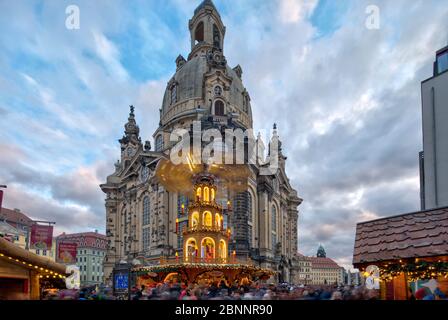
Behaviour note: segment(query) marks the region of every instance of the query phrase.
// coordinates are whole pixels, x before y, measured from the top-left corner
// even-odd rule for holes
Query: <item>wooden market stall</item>
[[[61,284],[66,275],[66,266],[52,261],[46,258],[41,257],[18,246],[0,237],[0,300],[36,300],[40,299],[42,285],[51,283],[56,284]]]
[[[380,295],[383,300],[406,300],[419,289],[425,289],[428,295],[440,293],[448,297],[448,207],[442,208],[406,214],[360,223],[357,226],[353,260],[354,266],[364,273],[369,265],[376,265],[380,270]]]

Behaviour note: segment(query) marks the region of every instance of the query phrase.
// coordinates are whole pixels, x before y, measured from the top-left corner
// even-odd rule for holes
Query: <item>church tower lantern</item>
[[[190,58],[194,56],[199,51],[218,50],[222,52],[223,51],[224,39],[226,29],[221,19],[220,14],[211,0],[204,0],[196,9],[193,17],[189,22],[189,28],[191,36],[191,49]]]

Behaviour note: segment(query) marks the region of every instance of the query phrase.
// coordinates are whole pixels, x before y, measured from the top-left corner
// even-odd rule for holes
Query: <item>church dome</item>
[[[252,128],[252,117],[250,103],[250,97],[242,82],[242,70],[239,65],[234,68],[229,67],[223,52],[225,27],[217,10],[212,1],[203,1],[195,11],[194,15],[189,24],[191,36],[191,52],[186,60],[181,54],[176,60],[176,72],[167,85],[163,99],[161,111],[161,119],[160,123],[162,127],[174,125],[181,119],[190,118],[198,119],[199,113],[205,116],[214,115],[224,118],[231,116],[244,127]]]
[[[196,57],[185,63],[185,64],[175,73],[167,87],[164,95],[162,108],[163,114],[164,114],[170,110],[172,105],[171,99],[172,83],[174,82],[177,87],[177,94],[176,101],[182,101],[197,98],[202,98],[203,90],[203,80],[207,67],[206,59],[203,57]]]
[[[204,84],[205,77],[209,70],[209,68],[206,55],[199,55],[194,57],[178,69],[168,84],[164,95],[162,107],[162,117],[165,123],[172,120],[186,111],[191,111],[198,108],[209,110],[209,104],[204,99],[206,95]],[[229,92],[227,103],[231,106],[231,110],[238,113],[242,112],[252,119],[248,101],[246,99],[247,92],[240,78],[235,70],[226,65],[222,71],[222,75],[231,79],[230,84],[225,90]],[[169,114],[171,110],[180,105],[184,104],[189,101],[192,103],[189,108],[178,108],[178,112],[173,112]],[[168,113],[170,117],[165,117]]]

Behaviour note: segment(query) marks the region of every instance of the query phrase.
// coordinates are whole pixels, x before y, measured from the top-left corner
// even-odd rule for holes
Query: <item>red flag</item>
[[[68,243],[62,242],[57,245],[57,262],[58,262],[66,264],[71,264],[76,262],[77,248],[77,243],[73,242],[74,243]]]
[[[31,230],[31,239],[30,244],[32,249],[37,249],[50,250],[52,246],[53,228],[53,226],[44,226],[36,224],[33,224]]]

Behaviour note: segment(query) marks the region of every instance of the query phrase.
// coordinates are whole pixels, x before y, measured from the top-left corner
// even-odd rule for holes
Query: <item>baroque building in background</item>
[[[154,134],[155,151],[149,142],[142,143],[132,106],[123,137],[119,142],[121,146],[121,160],[116,163],[114,173],[107,177],[107,182],[100,187],[106,195],[106,215],[107,251],[104,263],[105,280],[110,281],[113,268],[118,262],[138,260],[148,264],[156,264],[160,258],[177,255],[182,256],[183,250],[182,230],[188,226],[188,218],[184,211],[188,206],[188,197],[178,193],[168,191],[160,182],[156,173],[156,168],[161,159],[169,158],[171,148],[170,135],[176,129],[192,130],[193,121],[200,121],[202,130],[213,128],[222,132],[226,129],[251,129],[253,124],[250,96],[242,82],[242,69],[239,65],[233,68],[228,66],[224,53],[224,40],[226,29],[216,8],[211,0],[205,0],[199,5],[189,23],[191,38],[191,51],[186,59],[180,54],[176,60],[176,72],[168,83],[160,111],[160,123]],[[298,277],[297,247],[298,225],[298,207],[302,201],[290,183],[285,171],[285,159],[279,142],[279,168],[271,175],[260,175],[263,163],[248,164],[247,191],[233,194],[229,193],[218,195],[223,203],[229,202],[232,206],[231,212],[225,212],[223,224],[232,230],[228,251],[249,259],[255,264],[278,272],[277,282],[295,282]],[[273,135],[277,135],[275,125]]]

